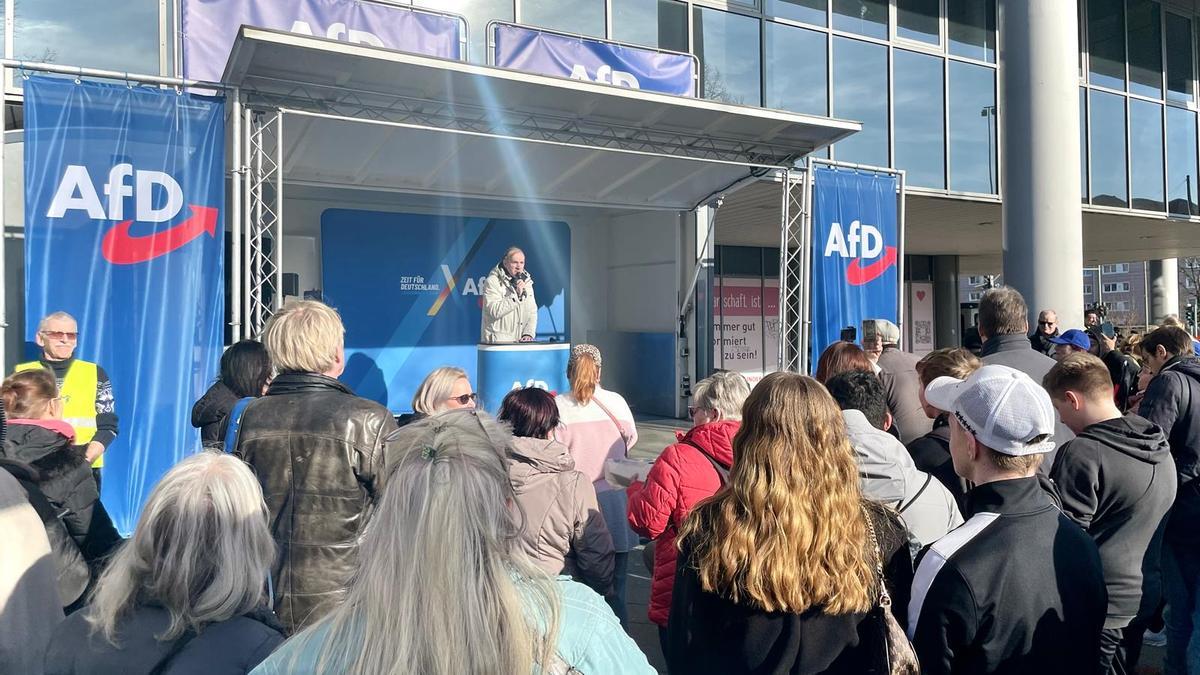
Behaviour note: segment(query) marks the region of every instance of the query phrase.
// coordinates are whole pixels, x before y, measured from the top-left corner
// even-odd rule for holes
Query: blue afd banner
[[[494,65],[520,71],[614,85],[683,96],[695,96],[696,60],[690,55],[626,46],[600,40],[572,36],[495,21],[492,25],[494,44]]]
[[[25,211],[26,339],[33,342],[40,318],[54,311],[67,311],[79,321],[77,358],[98,363],[111,378],[121,433],[104,455],[102,498],[121,532],[131,532],[145,497],[168,467],[200,447],[198,431],[189,424],[190,407],[217,375],[223,335],[224,100],[156,89],[33,77],[25,85]]]
[[[359,395],[379,401],[395,412],[411,410],[411,398],[423,378],[434,368],[445,365],[462,367],[477,386],[477,345],[481,338],[482,283],[510,246],[520,247],[525,253],[538,307],[537,336],[538,341],[569,341],[570,229],[566,223],[331,209],[321,215],[322,283],[325,301],[338,309],[346,328],[347,368],[341,379]]]
[[[815,373],[817,358],[828,345],[838,341],[841,329],[848,326],[858,327],[865,319],[886,319],[899,324],[899,280],[897,267],[901,246],[898,224],[897,179],[895,175],[819,165],[813,171],[812,265],[811,288],[811,365]]]
[[[218,81],[222,76],[235,39],[242,25],[285,31],[457,60],[465,59],[462,20],[455,16],[359,0],[181,0],[183,70],[185,78]]]

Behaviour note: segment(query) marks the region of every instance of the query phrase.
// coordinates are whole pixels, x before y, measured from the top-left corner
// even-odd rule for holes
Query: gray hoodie
[[[932,543],[964,522],[953,496],[939,481],[917,469],[905,446],[893,436],[871,425],[862,412],[855,410],[843,410],[843,416],[858,467],[862,492],[866,498],[889,506],[899,511],[910,532],[910,544],[914,555],[924,546]]]
[[[517,502],[523,513],[522,547],[533,562],[549,573],[571,575],[603,595],[611,589],[614,555],[612,539],[598,506],[595,490],[590,480],[574,468],[574,462],[566,446],[554,440],[514,437],[508,451],[508,471]]]

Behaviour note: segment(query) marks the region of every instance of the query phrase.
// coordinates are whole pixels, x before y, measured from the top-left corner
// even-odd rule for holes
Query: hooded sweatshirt
[[[89,464],[85,458],[85,447],[74,445],[74,430],[71,425],[60,420],[11,419],[6,440],[2,451],[4,456],[30,465],[40,474],[39,488],[54,507],[61,510],[60,518],[77,545],[83,545],[91,527],[94,507],[100,497]]]
[[[521,543],[524,550],[533,562],[550,574],[569,574],[603,595],[611,588],[614,563],[614,553],[612,539],[598,505],[595,491],[591,481],[575,468],[574,462],[566,446],[553,440],[514,436],[509,447],[508,468],[516,499],[524,515]]]
[[[1160,551],[1168,514],[1177,491],[1176,470],[1165,435],[1159,427],[1133,413],[1089,426],[1060,450],[1051,472],[1060,496],[1064,513],[1086,530],[1098,545],[1108,596],[1106,628],[1124,628],[1137,616],[1155,611],[1161,592]]]
[[[860,483],[865,498],[890,506],[899,511],[910,532],[910,545],[914,556],[922,546],[931,544],[962,523],[963,519],[953,495],[943,485],[928,474],[917,469],[905,446],[888,433],[872,426],[862,412],[857,410],[842,410],[848,434],[858,467]]]

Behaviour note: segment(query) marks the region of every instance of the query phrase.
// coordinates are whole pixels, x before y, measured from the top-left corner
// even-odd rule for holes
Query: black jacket
[[[1049,341],[1052,338],[1060,336],[1058,329],[1051,335],[1047,336],[1040,332],[1040,330],[1036,330],[1033,334],[1028,337],[1032,348],[1037,352],[1048,355],[1053,350],[1054,344]]]
[[[1026,335],[1020,334],[992,336],[984,344],[980,356],[984,365],[1004,365],[1025,373],[1040,386],[1047,372],[1056,365],[1055,360],[1043,353],[1035,352]],[[1039,470],[1044,474],[1048,472],[1058,448],[1074,437],[1070,429],[1058,420],[1055,430],[1056,449],[1047,455]]]
[[[968,521],[922,552],[913,584],[908,629],[925,675],[991,673],[1006,674],[1091,672],[1099,657],[1099,637],[1105,619],[1106,601],[1103,572],[1096,546],[1090,537],[1058,510],[1035,477],[979,484],[968,495]]]
[[[221,381],[216,381],[192,407],[191,426],[201,429],[201,438],[203,445],[207,448],[223,449],[229,414],[240,398]]]
[[[815,607],[799,615],[765,611],[748,605],[738,604],[718,594],[706,592],[701,588],[690,548],[686,544],[680,554],[672,598],[666,657],[670,672],[693,674],[711,673],[724,675],[740,673],[773,674],[844,673],[857,675],[868,671],[875,649],[864,646],[869,630],[862,614],[831,615]],[[885,577],[897,619],[903,624],[912,572],[907,532],[895,514],[873,506],[869,510],[879,537],[879,544],[886,564]]]
[[[950,440],[950,429],[947,415],[943,414],[934,420],[932,430],[928,433],[908,444],[907,448],[918,469],[932,475],[949,490],[954,497],[961,511],[965,511],[966,504],[967,482],[958,476],[953,466],[949,448]]]
[[[171,656],[176,641],[158,641],[154,636],[162,633],[170,623],[167,610],[156,606],[142,605],[134,608],[121,620],[118,632],[118,647],[110,643],[100,634],[92,634],[85,617],[87,610],[77,611],[56,627],[45,662],[47,675],[141,675],[149,673],[162,661],[170,660],[161,672],[165,675],[244,675],[260,663],[283,642],[282,628],[269,612],[258,612],[205,626]]]
[[[1169,510],[1175,498],[1177,483],[1174,463],[1163,430],[1136,415],[1130,415],[1091,425],[1060,451],[1051,473],[1065,513],[1089,533],[1098,546],[1105,577],[1108,597],[1106,628],[1124,628],[1140,613],[1151,613],[1157,608],[1161,593],[1160,553]]]
[[[370,510],[380,494],[386,463],[386,437],[397,428],[392,414],[380,404],[355,396],[345,385],[330,377],[307,373],[283,373],[274,380],[265,396],[252,401],[243,411],[236,453],[249,463],[259,478],[270,513],[270,527],[281,551],[273,570],[276,603],[275,609],[289,634],[315,621],[344,598],[346,585],[358,565],[358,548]]]
[[[1200,542],[1200,527],[1195,526],[1200,520],[1200,446],[1200,361],[1192,355],[1173,358],[1163,366],[1148,386],[1137,413],[1163,429],[1167,436],[1179,478],[1179,489],[1169,522],[1166,536],[1169,541]]]
[[[77,545],[82,546],[90,528],[94,507],[99,498],[96,483],[84,454],[85,447],[74,445],[69,424],[53,420],[41,420],[36,423],[10,423],[3,451],[5,457],[28,464],[38,472],[38,488],[61,513],[60,518]]]
[[[5,458],[0,458],[0,467],[15,479],[23,490],[29,503],[41,521],[46,533],[54,559],[58,594],[61,606],[68,607],[80,600],[92,581],[91,572],[80,546],[70,534],[60,516],[62,510],[51,503],[40,488],[41,475],[28,464]]]
[[[879,377],[886,391],[888,407],[893,417],[893,427],[898,431],[900,440],[904,443],[909,443],[931,430],[931,421],[924,412],[919,397],[920,381],[914,366],[920,358],[916,355],[902,351],[894,345],[886,345],[880,355],[877,364],[881,370]]]

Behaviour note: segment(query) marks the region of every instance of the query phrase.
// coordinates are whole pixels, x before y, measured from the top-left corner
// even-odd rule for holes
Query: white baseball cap
[[[1056,421],[1055,412],[1047,391],[1027,375],[1010,367],[999,365],[986,365],[964,380],[945,376],[936,378],[925,389],[926,400],[934,407],[952,413],[961,425],[981,443],[996,452],[1013,456],[1048,453],[1055,448],[1054,440],[1048,440],[1055,432]]]

